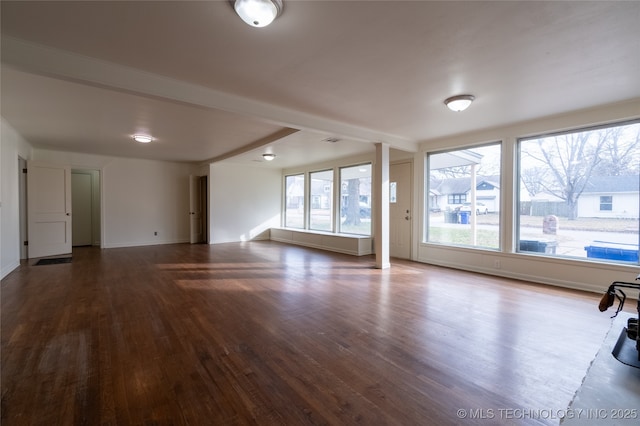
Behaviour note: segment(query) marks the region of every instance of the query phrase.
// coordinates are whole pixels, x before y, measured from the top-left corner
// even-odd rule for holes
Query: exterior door
[[[413,216],[411,211],[412,203],[411,199],[412,195],[412,165],[409,161],[405,163],[391,164],[389,169],[390,185],[389,201],[390,209],[390,225],[389,232],[390,256],[398,258],[411,259],[411,240],[412,220]]]
[[[202,224],[202,206],[201,189],[202,181],[200,176],[191,175],[190,178],[190,240],[191,244],[199,243],[204,241],[204,230]]]
[[[29,161],[27,179],[28,240],[28,258],[47,257],[71,253],[72,242],[71,215],[72,210],[71,199],[71,171],[70,166],[58,165],[35,161]]]

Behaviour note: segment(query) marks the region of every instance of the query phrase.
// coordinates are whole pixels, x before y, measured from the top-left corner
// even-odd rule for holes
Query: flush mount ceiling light
[[[136,134],[137,135],[133,135],[133,139],[138,142],[143,143],[148,143],[152,141],[154,139],[150,136],[146,135]]]
[[[253,27],[264,27],[270,24],[282,11],[282,0],[231,0],[236,12],[244,22]]]
[[[262,154],[263,158],[267,161],[271,161],[275,159],[276,157],[276,155],[272,153],[264,153],[266,154]]]
[[[336,143],[340,141],[340,139],[336,137],[330,137],[325,139],[322,141],[329,143]]]
[[[473,95],[460,95],[454,96],[449,98],[444,101],[445,105],[451,110],[457,112],[463,111],[469,107],[472,102],[475,98]]]

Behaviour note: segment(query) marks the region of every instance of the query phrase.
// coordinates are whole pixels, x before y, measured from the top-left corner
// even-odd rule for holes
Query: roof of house
[[[638,192],[640,189],[640,175],[629,175],[625,176],[592,176],[585,187],[583,193],[607,193]],[[470,177],[443,179],[430,188],[430,192],[435,195],[446,194],[462,194],[470,191]],[[495,187],[500,188],[500,176],[495,176],[483,177],[477,176],[477,187],[480,187],[483,183],[487,183]]]
[[[630,175],[628,176],[592,176],[584,189],[583,193],[595,193],[610,192],[608,193],[617,192],[617,193],[624,192],[638,192],[640,188],[640,175]]]
[[[433,193],[446,194],[460,194],[469,192],[471,188],[471,177],[462,177],[460,178],[456,178],[444,179],[440,181],[430,189]],[[486,177],[482,176],[478,176],[476,180],[476,188],[480,187],[484,182],[494,187],[500,188],[500,176],[492,176]]]

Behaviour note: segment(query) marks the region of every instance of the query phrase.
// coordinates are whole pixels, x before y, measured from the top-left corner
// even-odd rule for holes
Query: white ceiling
[[[250,28],[237,17],[228,1],[18,2],[1,1],[2,56],[2,116],[36,147],[139,158],[200,162],[223,159],[275,167],[290,167],[373,150],[370,142],[381,141],[408,152],[417,149],[418,143],[437,138],[640,97],[640,2],[569,2],[285,1],[284,13],[268,28]],[[476,102],[464,113],[452,113],[443,106],[444,98],[463,93],[475,94]],[[129,137],[136,132],[150,132],[157,140],[147,145],[134,144]],[[269,164],[260,160],[263,151],[274,151],[278,158]],[[330,136],[342,139],[336,144],[322,142]]]

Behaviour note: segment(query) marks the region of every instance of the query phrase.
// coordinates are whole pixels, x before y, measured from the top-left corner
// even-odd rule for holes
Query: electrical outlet
[[[158,234],[158,233],[156,230],[154,233],[154,236],[157,236]]]
[[[496,269],[500,269],[501,267],[501,261],[499,260],[494,260],[494,266]]]

